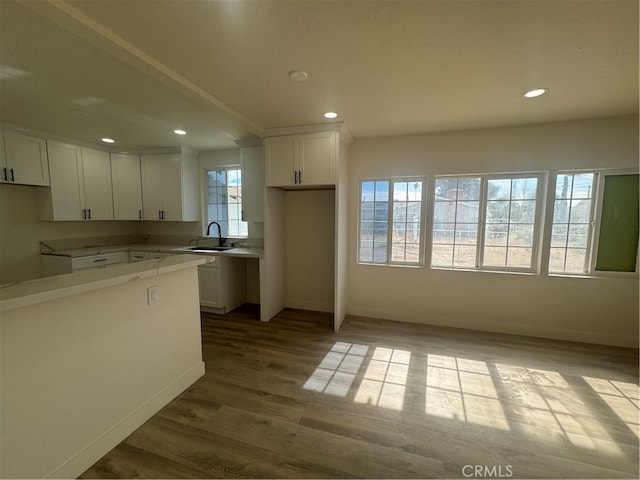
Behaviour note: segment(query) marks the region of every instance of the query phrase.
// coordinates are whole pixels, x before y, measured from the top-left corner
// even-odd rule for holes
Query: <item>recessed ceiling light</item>
[[[109,138],[101,138],[102,142],[110,144],[116,143],[115,142],[113,139]]]
[[[175,132],[174,133],[178,135],[186,135],[187,132],[185,130],[177,129],[173,131]]]
[[[325,112],[323,116],[328,119],[332,119],[337,117],[339,115],[335,112]]]
[[[528,98],[532,98],[540,96],[546,93],[548,89],[544,88],[537,88],[539,89],[535,89],[525,92],[524,96]]]
[[[289,72],[289,75],[290,79],[294,80],[299,82],[304,81],[308,78],[308,76],[307,72],[296,70]]]

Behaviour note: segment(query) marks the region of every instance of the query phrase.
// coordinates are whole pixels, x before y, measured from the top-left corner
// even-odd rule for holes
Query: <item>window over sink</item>
[[[219,223],[221,228],[223,237],[248,237],[248,223],[242,220],[242,175],[240,167],[229,167],[224,168],[211,169],[207,171],[207,223],[214,221]],[[215,229],[212,232],[218,233]]]

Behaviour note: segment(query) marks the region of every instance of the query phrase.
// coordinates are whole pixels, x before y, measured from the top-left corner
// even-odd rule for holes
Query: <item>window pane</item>
[[[368,201],[373,202],[374,200],[374,182],[362,182],[361,187],[361,202],[364,202]]]
[[[480,198],[481,178],[460,178],[458,184],[458,200],[479,200]]]
[[[387,263],[387,242],[375,242],[374,244],[373,263]]]
[[[365,202],[361,204],[361,221],[366,221],[366,222],[375,220],[374,219],[374,203],[372,202]]]
[[[393,209],[393,222],[401,222],[407,220],[407,204],[404,202],[394,202]]]
[[[455,222],[455,216],[456,202],[436,202],[434,205],[434,222]]]
[[[567,249],[565,272],[578,273],[585,273],[586,249],[572,248]]]
[[[591,200],[587,199],[583,199],[579,200],[571,200],[571,214],[570,223],[589,223],[591,218]]]
[[[435,188],[435,196],[436,200],[455,200],[456,196],[457,186],[458,182],[456,178],[446,178],[442,179],[436,179]]]
[[[419,222],[421,217],[421,202],[412,201],[407,203],[407,214],[406,221],[411,222]]]
[[[549,267],[549,271],[554,272],[564,272],[564,266],[566,250],[565,248],[551,248],[550,250]]]
[[[406,224],[404,223],[394,223],[393,226],[393,232],[392,236],[395,242],[396,241],[400,241],[405,242]]]
[[[479,201],[458,201],[457,204],[456,218],[456,222],[469,223],[477,223],[478,221]]]
[[[532,249],[529,248],[511,247],[508,249],[507,262],[507,266],[514,268],[527,268],[531,266]]]
[[[512,190],[511,199],[536,199],[537,188],[538,180],[535,176],[530,178],[514,178],[512,184]]]
[[[558,224],[560,225],[553,225],[552,229],[552,233],[551,246],[554,247],[566,247],[568,230],[568,225]]]
[[[503,246],[507,244],[508,225],[504,224],[494,224],[492,225],[486,225],[485,232],[485,245],[492,246]]]
[[[573,182],[573,175],[558,175],[556,181],[556,199],[567,199],[571,197],[571,194]]]
[[[385,222],[375,222],[374,225],[374,241],[379,242],[385,242],[386,244],[387,236],[387,223]]]
[[[508,200],[511,196],[511,179],[488,179],[488,200]]]
[[[381,201],[389,201],[389,181],[375,181],[375,198],[376,202]]]
[[[413,182],[408,182],[408,200],[413,201],[422,201],[422,181],[415,181]]]
[[[508,223],[509,219],[509,206],[510,202],[506,201],[488,201],[487,206],[486,223]]]
[[[433,239],[434,243],[441,243],[454,244],[454,238],[455,224],[449,223],[442,223],[438,224],[434,224]]]
[[[570,200],[566,200],[556,200],[554,204],[554,210],[553,223],[568,223],[569,219],[569,212]]]
[[[420,245],[417,243],[408,243],[406,246],[406,255],[405,262],[411,262],[416,263],[420,261]]]
[[[534,225],[512,224],[509,228],[509,233],[508,246],[522,246],[531,247],[533,244],[533,235]]]
[[[228,236],[245,237],[248,235],[248,228],[247,223],[242,221],[242,200],[241,169],[223,169],[211,170],[207,172],[208,189],[207,192],[207,210],[206,215],[208,222],[215,221],[219,223],[221,228],[221,234],[224,238]],[[218,236],[217,228],[212,230],[212,236]]]
[[[385,223],[388,219],[388,203],[386,202],[376,202],[375,205],[375,220],[378,221],[385,221]]]
[[[570,247],[586,248],[588,241],[589,226],[581,224],[570,224],[568,234],[568,241],[567,246]]]
[[[407,182],[394,182],[393,187],[393,197],[394,201],[407,201]]]
[[[573,182],[572,198],[577,199],[592,198],[592,192],[594,177],[594,173],[590,173],[586,174],[579,174],[575,175]]]
[[[455,239],[455,244],[477,245],[477,231],[478,227],[477,224],[456,224]]]
[[[515,223],[534,223],[535,219],[535,210],[536,204],[535,200],[520,200],[511,202],[510,215],[510,222]]]
[[[483,264],[486,266],[500,267],[504,267],[506,264],[506,257],[507,247],[485,247],[484,252]]]
[[[432,248],[432,255],[431,264],[435,266],[453,266],[453,245],[438,245],[434,244]]]
[[[454,266],[461,267],[476,267],[476,246],[456,245],[455,247],[454,262]]]

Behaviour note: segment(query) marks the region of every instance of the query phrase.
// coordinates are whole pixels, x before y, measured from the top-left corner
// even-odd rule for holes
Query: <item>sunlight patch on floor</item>
[[[411,352],[404,350],[376,347],[355,397],[354,402],[382,407],[399,411],[403,409],[405,391],[408,374]]]
[[[629,428],[636,436],[640,438],[640,388],[635,384],[598,378],[588,377],[583,377],[584,379]]]
[[[305,383],[303,389],[327,394],[335,396],[345,397],[349,391],[357,373],[369,349],[367,345],[354,344],[342,342],[336,342],[332,348],[325,356],[312,375]]]
[[[579,448],[617,455],[622,453],[620,449],[591,409],[558,372],[508,365],[496,364],[496,369],[501,380],[518,428],[531,437],[549,442],[555,441],[559,444],[566,441]]]
[[[426,394],[425,410],[427,414],[464,421],[476,424],[509,431],[509,426],[507,421],[494,384],[485,362],[455,357],[429,354],[427,361]]]

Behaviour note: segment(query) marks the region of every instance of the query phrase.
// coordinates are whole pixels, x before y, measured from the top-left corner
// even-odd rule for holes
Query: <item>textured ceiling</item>
[[[0,0],[0,65],[29,73],[0,80],[0,119],[91,141],[106,134],[117,139],[120,148],[174,145],[182,143],[201,150],[231,146],[233,140],[261,135],[265,128],[323,123],[322,112],[334,110],[356,138],[533,123],[633,113],[638,113],[638,1],[630,1],[282,1],[176,1],[23,1]],[[523,92],[534,87],[549,87],[549,93],[536,99],[524,99]],[[287,75],[292,70],[305,70],[309,80],[296,84]],[[90,97],[104,99],[99,104],[80,106],[76,101]],[[180,127],[190,132],[179,140],[170,131]]]

